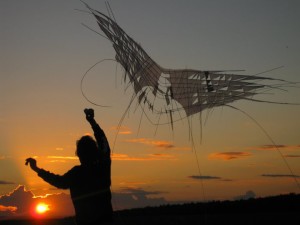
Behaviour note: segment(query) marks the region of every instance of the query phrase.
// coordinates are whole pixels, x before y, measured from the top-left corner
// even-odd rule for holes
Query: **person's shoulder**
[[[81,169],[82,166],[81,165],[77,165],[73,167],[72,170],[77,170]]]
[[[77,165],[75,166],[69,170],[69,172],[74,173],[75,173],[81,170],[81,165]]]

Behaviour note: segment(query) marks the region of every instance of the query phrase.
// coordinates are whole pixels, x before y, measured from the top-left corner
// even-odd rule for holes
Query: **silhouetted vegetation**
[[[173,205],[165,205],[157,207],[150,207],[126,210],[119,211],[115,212],[115,225],[144,224],[142,225],[153,224],[157,225],[161,224],[165,225],[206,224],[208,225],[219,224],[227,225],[226,224],[261,224],[300,224],[300,195],[292,194],[284,195],[262,198],[258,198],[245,200],[229,201],[214,201],[206,203],[193,203]],[[74,218],[64,218],[66,219],[46,220],[34,220],[36,221],[26,220],[1,221],[1,225],[74,225]]]
[[[261,198],[254,198],[246,200],[228,201],[215,201],[204,203],[190,203],[174,205],[165,205],[157,207],[149,207],[136,209],[124,210],[116,213],[123,215],[162,215],[162,214],[166,215],[179,214],[184,215],[205,214],[209,214],[246,213],[255,213],[296,212],[300,212],[300,195],[292,194],[284,195]]]

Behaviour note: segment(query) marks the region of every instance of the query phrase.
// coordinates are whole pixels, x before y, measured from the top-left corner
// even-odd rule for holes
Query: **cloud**
[[[153,195],[158,195],[163,194],[166,192],[154,191],[147,191],[143,189],[139,188],[123,188],[120,192],[114,193],[113,194],[113,202],[117,202],[117,210],[135,208],[139,208],[149,206],[155,206],[164,205],[169,203],[165,198],[161,197],[153,197]]]
[[[49,207],[51,211],[49,211],[49,217],[63,217],[75,215],[75,213],[71,197],[69,194],[62,193],[59,193],[55,194],[50,194],[43,196],[34,196],[35,202],[44,202],[49,205]]]
[[[163,154],[157,153],[155,154],[149,154],[150,158],[152,158],[154,160],[175,160],[178,159],[174,157],[176,156],[169,154]]]
[[[8,181],[0,180],[0,185],[13,184],[14,184],[16,183]]]
[[[213,176],[203,176],[191,175],[193,176],[188,176],[188,178],[199,180],[221,180],[222,178],[221,177]]]
[[[133,194],[146,196],[147,195],[155,195],[164,194],[168,192],[156,191],[147,191],[141,188],[136,188],[128,187],[124,187],[126,188],[122,188],[121,192],[124,193],[128,193]]]
[[[300,145],[285,145],[279,144],[281,145],[265,145],[253,147],[250,149],[259,150],[276,150],[278,149],[283,150],[281,149],[288,150],[293,150],[300,149]]]
[[[146,155],[143,157],[138,157],[130,156],[126,154],[122,154],[114,153],[112,155],[111,154],[112,160],[121,161],[150,161],[169,160],[177,160],[177,159],[174,155],[168,154],[150,154]],[[78,157],[76,156],[47,156],[48,159],[50,159],[50,162],[59,162],[63,163],[67,161],[68,160],[78,160]]]
[[[5,207],[14,207],[17,209],[14,211],[4,211],[0,212],[0,216],[17,215],[21,215],[27,212],[30,207],[31,209],[31,200],[33,196],[34,196],[32,192],[28,191],[26,191],[24,186],[18,186],[16,189],[6,195],[4,195],[0,196],[0,205],[4,206]]]
[[[47,156],[47,158],[54,159],[63,159],[76,160],[79,158],[75,156]]]
[[[6,206],[0,205],[0,212],[15,212],[17,209],[17,207],[13,206]]]
[[[35,196],[31,191],[27,191],[23,185],[20,185],[14,190],[6,195],[0,196],[0,219],[21,218],[32,218],[35,212],[35,208],[39,203],[43,203],[49,206],[49,211],[45,214],[45,218],[49,217],[60,218],[74,215],[74,210],[70,195],[63,193],[52,194],[48,194],[44,196]],[[114,210],[115,210],[144,207],[149,206],[157,206],[170,203],[165,198],[158,196],[167,192],[155,191],[149,191],[139,188],[126,187],[117,192],[112,193],[113,198],[112,202],[114,205]]]
[[[284,155],[284,157],[291,158],[299,158],[300,156],[300,155],[296,155],[288,154],[289,155]]]
[[[113,153],[112,156],[112,160],[121,161],[151,161],[168,160],[176,160],[178,159],[174,156],[169,154],[150,154],[143,157],[133,157],[126,154],[119,154]]]
[[[276,150],[277,148],[281,148],[281,149],[289,147],[285,145],[261,145],[263,146],[258,146],[254,148],[257,150]]]
[[[0,203],[2,210],[0,210],[0,217],[14,217],[12,218],[21,217],[33,217],[35,214],[35,208],[38,203],[42,202],[48,205],[50,209],[44,217],[64,217],[74,215],[74,211],[70,195],[62,193],[48,195],[42,196],[35,196],[31,191],[27,191],[23,185],[19,185],[18,187],[11,192],[5,195],[0,196]]]
[[[256,197],[256,194],[252,191],[251,190],[247,191],[244,195],[237,196],[232,199],[236,200],[244,200],[251,199]]]
[[[140,138],[136,139],[129,139],[124,141],[126,142],[133,143],[137,143],[145,145],[149,145],[157,148],[162,148],[167,149],[174,148],[174,144],[173,146],[172,142],[161,140],[155,140],[144,138]]]
[[[155,156],[160,157],[168,157],[173,156],[169,154],[155,153],[153,154],[149,154],[152,156],[154,156],[157,157]]]
[[[300,176],[291,174],[262,174],[261,176],[265,177],[276,178],[300,178]]]
[[[168,154],[150,154],[146,155],[143,157],[138,157],[130,156],[126,154],[122,154],[114,153],[111,155],[112,159],[112,160],[121,161],[149,161],[168,160],[177,160],[177,159],[174,155]],[[63,163],[67,161],[68,160],[78,160],[78,157],[76,156],[47,156],[48,159],[50,159],[50,162],[59,162]]]
[[[216,180],[224,182],[231,182],[235,180],[229,179],[225,179],[221,177],[215,176],[201,175],[203,176],[195,175],[191,175],[193,176],[189,176],[187,177],[192,179],[199,180]]]
[[[132,132],[129,127],[123,126],[119,127],[113,126],[115,127],[111,127],[110,129],[118,132],[118,134],[125,135],[133,134],[132,133]]]
[[[68,160],[78,160],[78,157],[76,156],[47,156],[48,159],[50,159],[50,162],[61,162],[63,163],[67,161]]]
[[[221,152],[219,153],[213,153],[209,155],[209,159],[213,159],[228,160],[238,159],[248,157],[252,155],[251,153],[245,152]]]

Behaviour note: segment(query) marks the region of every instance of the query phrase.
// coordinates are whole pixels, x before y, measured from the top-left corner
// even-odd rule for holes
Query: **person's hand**
[[[37,172],[39,168],[37,167],[37,163],[35,159],[31,158],[27,158],[25,164],[27,166],[29,164],[32,170],[36,171]]]
[[[90,108],[91,109],[86,109],[88,108],[84,109],[84,112],[86,116],[87,121],[89,121],[89,122],[93,120],[94,118],[94,110]]]

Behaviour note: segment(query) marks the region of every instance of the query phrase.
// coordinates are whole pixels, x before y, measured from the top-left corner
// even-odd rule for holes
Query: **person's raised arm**
[[[98,146],[99,149],[101,154],[106,154],[104,155],[110,156],[110,149],[109,144],[107,140],[106,136],[104,132],[95,120],[94,117],[94,110],[92,109],[85,109],[84,112],[86,116],[86,119],[90,124],[94,132],[94,135],[96,139]]]
[[[26,167],[29,163],[30,168],[37,173],[39,177],[40,177],[47,182],[52,185],[58,188],[66,189],[69,188],[70,184],[70,179],[72,171],[71,170],[62,176],[54,174],[50,172],[38,167],[37,165],[37,161],[33,158],[27,158],[25,162]]]

